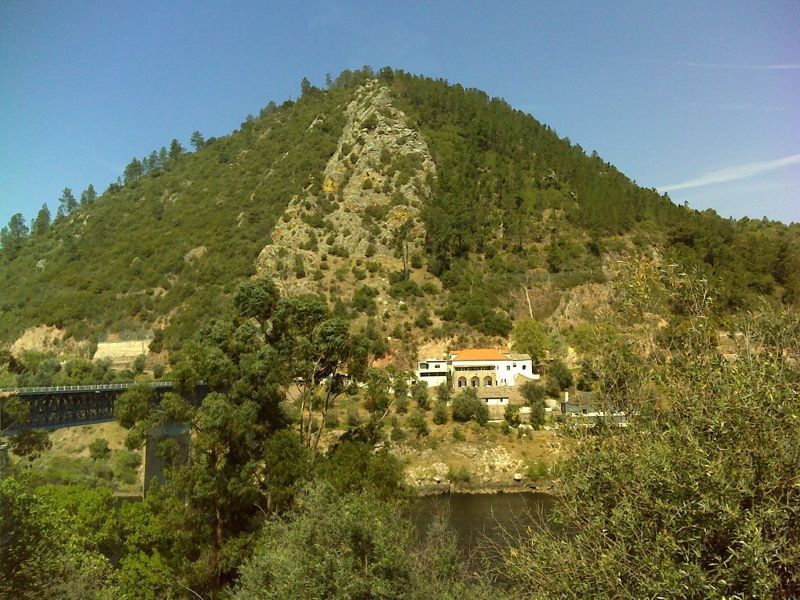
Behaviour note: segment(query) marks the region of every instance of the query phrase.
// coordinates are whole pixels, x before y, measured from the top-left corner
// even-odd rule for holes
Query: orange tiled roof
[[[496,349],[479,348],[475,349],[470,349],[456,350],[450,353],[453,355],[453,360],[464,361],[496,361],[507,360],[509,359],[508,354]]]

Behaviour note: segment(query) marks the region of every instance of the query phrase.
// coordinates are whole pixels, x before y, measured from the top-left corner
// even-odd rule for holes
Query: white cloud
[[[704,63],[691,61],[679,63],[691,67],[706,68],[731,69],[760,70],[793,70],[800,69],[800,63],[768,64],[761,65],[741,64]]]
[[[791,165],[800,164],[800,154],[795,154],[777,160],[747,163],[732,166],[706,173],[699,177],[684,182],[657,187],[659,193],[664,193],[684,189],[706,186],[749,177]]]

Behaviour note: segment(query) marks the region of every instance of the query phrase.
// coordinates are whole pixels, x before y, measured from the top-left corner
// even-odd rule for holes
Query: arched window
[[[466,378],[462,376],[463,377],[459,377],[458,382],[458,386],[459,388],[464,387],[466,387],[467,383],[467,382]]]
[[[480,383],[480,379],[478,376],[474,376],[471,380],[471,386],[474,387],[479,387]]]
[[[489,387],[493,386],[492,385],[492,378],[489,376],[488,376],[484,378],[484,386]]]

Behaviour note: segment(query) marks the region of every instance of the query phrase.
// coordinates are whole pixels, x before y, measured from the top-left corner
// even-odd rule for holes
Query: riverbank
[[[448,481],[425,483],[419,483],[414,486],[420,498],[444,495],[464,494],[471,495],[485,495],[531,493],[538,493],[556,497],[560,495],[560,487],[552,480],[539,480],[535,482],[514,482],[510,484],[505,482],[492,482],[475,485],[458,485]]]

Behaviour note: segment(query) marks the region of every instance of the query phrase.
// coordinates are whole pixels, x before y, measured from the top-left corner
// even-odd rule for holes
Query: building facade
[[[539,380],[539,375],[534,373],[530,355],[513,353],[495,349],[478,348],[452,351],[446,359],[427,359],[419,363],[416,374],[419,379],[426,382],[430,388],[449,381],[454,389],[471,387],[480,388],[515,387],[525,381]]]

